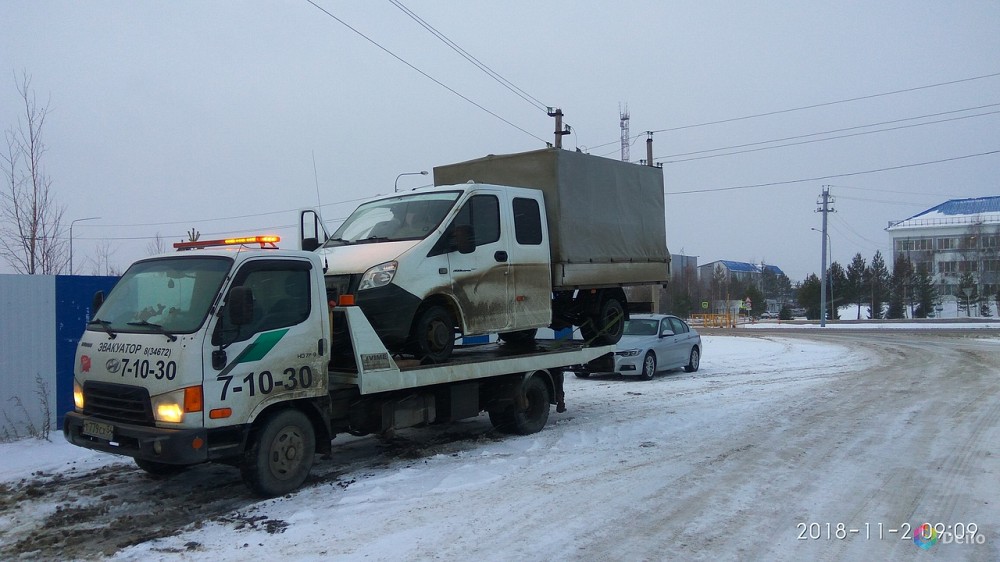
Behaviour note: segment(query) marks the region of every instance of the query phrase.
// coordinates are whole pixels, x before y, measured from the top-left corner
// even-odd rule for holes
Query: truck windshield
[[[370,202],[361,205],[350,215],[324,246],[330,246],[368,241],[375,242],[422,239],[437,229],[460,195],[458,191],[423,193],[408,194]]]
[[[181,258],[162,258],[137,262],[128,269],[94,315],[94,321],[88,326],[89,330],[138,333],[145,332],[172,334],[194,332],[202,325],[224,279],[232,264],[232,260],[225,257],[185,257]]]

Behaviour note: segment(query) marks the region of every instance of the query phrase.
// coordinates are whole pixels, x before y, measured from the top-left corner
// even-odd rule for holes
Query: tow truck
[[[142,259],[132,264],[108,295],[95,294],[89,323],[77,347],[74,366],[74,410],[65,416],[63,429],[66,440],[81,447],[132,457],[139,468],[156,475],[171,475],[199,463],[214,462],[237,466],[246,485],[260,497],[283,495],[302,486],[318,453],[331,453],[331,441],[338,435],[388,434],[399,429],[475,417],[486,411],[493,426],[502,433],[531,434],[544,428],[552,405],[564,412],[564,371],[596,361],[612,362],[614,347],[569,339],[459,346],[447,363],[429,364],[389,352],[351,294],[328,294],[322,257],[314,251],[280,249],[278,236],[261,235],[227,239],[177,243],[175,252]]]

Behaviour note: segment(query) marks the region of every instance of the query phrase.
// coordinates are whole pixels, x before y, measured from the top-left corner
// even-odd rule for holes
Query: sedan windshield
[[[367,241],[378,242],[400,240],[422,239],[439,226],[461,193],[455,192],[414,193],[370,202],[358,207],[337,230],[325,245],[330,246]]]
[[[182,258],[163,258],[141,261],[129,268],[97,311],[88,329],[112,332],[150,332],[168,334],[194,332],[201,326],[216,295],[233,261],[227,257],[186,257]]]

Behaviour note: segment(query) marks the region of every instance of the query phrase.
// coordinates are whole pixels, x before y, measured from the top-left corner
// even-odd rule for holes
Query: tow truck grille
[[[84,413],[105,419],[139,425],[154,426],[154,420],[148,392],[145,388],[126,385],[89,381],[84,384]]]

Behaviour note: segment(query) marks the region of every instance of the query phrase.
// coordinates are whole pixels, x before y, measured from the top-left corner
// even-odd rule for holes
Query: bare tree
[[[159,232],[157,232],[154,238],[149,241],[146,246],[146,250],[148,254],[153,255],[164,253],[166,252],[166,244]]]
[[[112,248],[110,241],[104,241],[96,246],[95,251],[96,258],[92,261],[92,275],[116,276],[120,276],[122,273],[120,269],[112,263],[111,259],[118,249]]]
[[[0,157],[4,183],[0,209],[0,256],[20,274],[58,274],[67,265],[67,249],[62,222],[64,207],[56,202],[51,189],[51,180],[45,173],[41,158],[47,150],[41,136],[49,106],[39,106],[30,87],[30,78],[25,72],[16,83],[24,112],[17,122],[5,131],[6,148]]]

